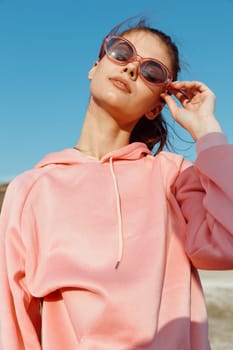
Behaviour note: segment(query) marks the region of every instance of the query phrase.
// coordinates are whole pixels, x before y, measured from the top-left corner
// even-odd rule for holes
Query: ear
[[[99,62],[100,61],[95,61],[95,62],[90,70],[89,69],[88,75],[88,79],[91,80],[92,80],[93,77],[97,66],[98,66]]]
[[[163,102],[159,102],[152,110],[145,114],[146,117],[150,120],[152,120],[158,116],[161,112],[164,106],[164,103]]]

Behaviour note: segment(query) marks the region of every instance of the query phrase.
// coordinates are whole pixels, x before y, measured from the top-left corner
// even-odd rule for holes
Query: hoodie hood
[[[135,142],[122,147],[119,149],[111,151],[105,155],[99,160],[93,157],[87,155],[76,149],[72,148],[65,149],[61,151],[49,154],[38,163],[34,168],[40,168],[44,167],[48,165],[57,164],[65,164],[69,165],[76,164],[92,162],[99,162],[101,163],[110,162],[110,158],[112,161],[121,160],[134,160],[139,159],[143,157],[148,154],[151,154],[151,152],[145,144],[139,142]]]

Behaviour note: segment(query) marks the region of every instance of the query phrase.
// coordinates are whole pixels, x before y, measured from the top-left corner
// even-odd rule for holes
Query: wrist
[[[200,138],[196,143],[196,150],[197,154],[209,148],[213,147],[227,144],[227,136],[222,132],[212,132],[210,133],[209,133]]]
[[[197,131],[196,131],[194,139],[196,142],[201,138],[208,134],[213,133],[221,133],[223,132],[221,127],[217,120],[215,119],[213,119],[211,123],[209,123],[202,128],[201,128]]]

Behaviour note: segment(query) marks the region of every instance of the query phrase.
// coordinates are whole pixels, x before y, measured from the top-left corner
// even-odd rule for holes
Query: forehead
[[[134,31],[123,34],[123,36],[133,43],[139,55],[145,58],[154,58],[159,60],[167,66],[170,70],[172,69],[171,58],[169,54],[169,52],[166,46],[162,41],[156,34],[145,31],[139,30],[141,31]]]

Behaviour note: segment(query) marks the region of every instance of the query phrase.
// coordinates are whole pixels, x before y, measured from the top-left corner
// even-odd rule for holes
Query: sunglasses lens
[[[167,80],[167,73],[160,64],[154,61],[151,61],[150,60],[142,62],[140,69],[141,73],[145,80],[149,81],[148,82],[157,84],[166,82]]]
[[[109,39],[106,43],[104,48],[107,55],[110,59],[114,60],[119,64],[123,64],[135,58],[136,54],[133,47],[125,40],[120,37],[114,36],[109,38]],[[166,69],[158,62],[155,60],[145,59],[144,61],[143,58],[140,64],[140,73],[145,80],[150,83],[155,84],[162,84],[167,82],[168,76]]]
[[[118,61],[123,61],[121,62],[127,61],[131,58],[133,57],[134,51],[133,53],[133,48],[125,41],[120,38],[111,38],[107,43],[105,47],[106,52],[109,57]]]

